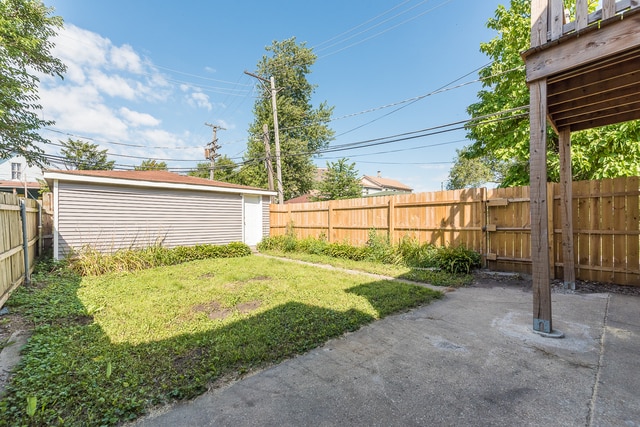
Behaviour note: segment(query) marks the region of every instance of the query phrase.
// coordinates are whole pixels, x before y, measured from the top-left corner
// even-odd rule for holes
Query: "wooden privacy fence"
[[[36,200],[23,200],[11,194],[5,193],[0,193],[0,307],[4,304],[13,290],[28,279],[34,263],[38,246],[39,236],[43,229],[39,226],[41,218],[40,206]],[[27,219],[23,227],[23,217]]]
[[[406,236],[436,245],[463,245],[482,254],[486,266],[492,270],[531,273],[531,231],[529,186],[499,189],[481,188],[322,202],[278,205],[271,205],[271,235],[285,234],[290,227],[299,238],[325,236],[330,242],[347,241],[356,245],[365,244],[371,229],[389,236],[391,242],[396,243]],[[639,232],[639,216],[640,196],[638,176],[597,181],[573,182],[573,238],[576,273],[578,279],[640,286]],[[549,234],[550,268],[552,278],[562,277],[562,236],[560,186],[551,182],[546,188],[553,203],[548,206],[549,218],[547,229]]]

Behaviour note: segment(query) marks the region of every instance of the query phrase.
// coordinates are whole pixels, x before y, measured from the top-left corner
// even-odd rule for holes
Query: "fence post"
[[[390,244],[394,244],[394,240],[395,226],[394,228],[395,220],[395,205],[394,196],[390,196],[388,204],[388,236]]]
[[[23,249],[25,272],[25,278],[24,280],[25,284],[30,284],[29,259],[29,241],[27,227],[26,204],[26,200],[22,200],[20,203],[20,207],[22,223],[23,245]]]
[[[43,230],[43,226],[42,211],[43,207],[41,199],[37,201],[38,209],[38,256],[42,256],[44,251]]]
[[[333,215],[333,201],[331,200],[329,201],[328,202],[328,208],[327,212],[328,218],[328,242],[330,243],[332,242],[333,228],[333,223],[332,219]]]
[[[483,268],[488,268],[488,262],[487,257],[489,244],[488,240],[489,238],[489,234],[487,229],[488,221],[487,193],[486,187],[480,188],[481,196],[480,206],[481,224],[481,256]]]

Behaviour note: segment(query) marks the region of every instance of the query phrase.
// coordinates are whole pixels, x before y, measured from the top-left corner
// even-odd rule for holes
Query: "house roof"
[[[285,204],[296,203],[303,203],[312,202],[311,197],[314,196],[310,193],[308,193],[303,195],[284,201]]]
[[[0,188],[23,188],[25,187],[25,183],[21,181],[13,180],[0,180]],[[26,185],[28,189],[39,189],[41,185],[37,182],[27,182]]]
[[[375,177],[364,175],[361,180],[363,186],[368,188],[385,189],[395,189],[410,192],[414,190],[410,187],[396,180],[390,179],[389,178]],[[366,185],[365,180],[370,182],[373,185]]]
[[[181,188],[185,189],[194,187],[205,188],[211,191],[234,192],[270,195],[275,195],[276,193],[260,188],[240,185],[177,174],[172,172],[155,170],[143,171],[85,170],[45,170],[44,177],[51,186],[51,181],[57,180],[64,181],[87,182],[107,184],[172,188]]]

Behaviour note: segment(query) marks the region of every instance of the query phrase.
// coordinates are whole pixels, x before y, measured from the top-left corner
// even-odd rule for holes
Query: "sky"
[[[463,129],[424,136],[432,128],[468,119],[467,106],[477,101],[477,92],[482,88],[476,71],[490,61],[478,48],[498,34],[485,27],[499,4],[509,5],[507,0],[329,0],[306,2],[288,0],[260,1],[127,1],[43,0],[66,24],[56,37],[54,54],[68,66],[64,79],[43,76],[40,89],[43,118],[57,122],[41,132],[53,143],[44,147],[48,154],[59,155],[61,142],[71,138],[92,142],[107,150],[117,169],[129,169],[149,158],[166,162],[171,170],[183,173],[204,161],[204,147],[212,140],[212,130],[205,122],[225,128],[217,132],[220,153],[240,162],[247,146],[248,128],[253,121],[252,109],[256,99],[264,95],[257,80],[243,72],[252,72],[273,41],[291,38],[311,48],[318,57],[307,78],[316,88],[311,102],[317,107],[323,101],[335,108],[330,126],[336,134],[329,147],[383,138],[383,144],[322,154],[313,160],[320,168],[343,157],[355,162],[359,175],[377,175],[397,180],[419,192],[440,190],[445,184],[457,150],[469,144]]]

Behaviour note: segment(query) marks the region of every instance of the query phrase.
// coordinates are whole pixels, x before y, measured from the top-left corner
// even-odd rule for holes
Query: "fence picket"
[[[271,205],[271,235],[283,235],[290,224],[298,237],[318,237],[324,233],[332,241],[347,241],[357,245],[365,244],[369,230],[374,229],[381,235],[389,236],[393,243],[409,237],[436,245],[464,245],[484,255],[489,269],[531,273],[530,187],[454,190],[436,192],[299,204]],[[574,251],[577,279],[619,283],[640,286],[640,233],[639,228],[640,200],[639,177],[610,180],[573,182],[573,197]],[[560,273],[559,269],[562,264],[562,227],[559,213],[560,201],[557,196],[549,200],[549,227],[552,275]],[[557,184],[549,185],[551,194],[559,194]]]

